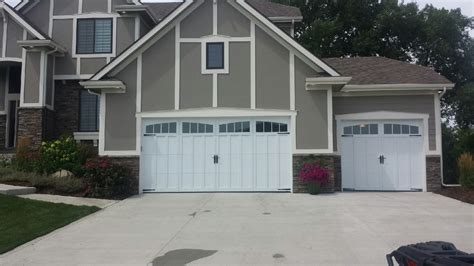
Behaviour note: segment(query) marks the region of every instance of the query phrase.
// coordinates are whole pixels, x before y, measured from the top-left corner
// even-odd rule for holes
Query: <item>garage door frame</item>
[[[342,145],[342,139],[344,124],[347,123],[352,123],[360,121],[367,122],[374,121],[378,123],[385,121],[420,121],[421,130],[423,139],[423,155],[425,159],[429,151],[429,126],[428,122],[429,118],[429,114],[397,112],[379,111],[376,112],[355,113],[340,115],[335,115],[336,123],[337,143],[336,147],[337,151],[337,155],[342,156],[342,151],[341,153]],[[424,169],[424,174],[422,182],[423,190],[425,193],[427,190],[427,182],[426,169]],[[341,172],[341,182],[344,182],[344,177]],[[341,192],[344,188],[341,184]]]
[[[140,124],[137,127],[137,143],[140,143],[141,148],[142,142],[144,120],[147,119],[180,120],[184,118],[189,119],[221,119],[225,118],[229,119],[240,118],[251,118],[255,119],[260,117],[265,118],[288,118],[289,123],[290,141],[290,152],[291,156],[290,161],[290,173],[293,173],[293,162],[294,148],[296,145],[294,137],[295,135],[295,129],[294,122],[296,119],[297,111],[281,110],[248,109],[230,108],[202,108],[198,109],[193,109],[152,112],[144,112],[137,114],[137,122]],[[139,182],[139,189],[140,193],[143,193],[142,180],[142,171],[140,171]],[[291,177],[291,192],[293,192],[293,177]]]

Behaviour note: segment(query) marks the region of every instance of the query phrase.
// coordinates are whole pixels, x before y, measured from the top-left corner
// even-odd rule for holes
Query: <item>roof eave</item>
[[[283,22],[292,23],[296,23],[301,22],[303,21],[303,17],[301,16],[294,17],[290,16],[284,16],[280,17],[268,17],[272,22],[277,23],[285,23]]]
[[[340,92],[362,92],[385,91],[407,91],[418,90],[433,91],[437,91],[447,89],[453,89],[455,86],[455,84],[448,83],[444,84],[440,83],[441,84],[378,84],[356,85],[347,85],[342,88]]]
[[[156,25],[159,21],[149,7],[150,6],[142,5],[120,5],[115,7],[115,11],[121,14],[136,12],[137,13],[142,14],[149,20],[154,24]]]
[[[122,81],[118,80],[90,80],[86,81],[82,81],[78,83],[86,89],[91,91],[95,93],[125,93],[126,91],[126,86]]]
[[[51,51],[60,55],[64,55],[65,54],[67,50],[63,47],[51,40],[47,39],[48,40],[23,40],[17,41],[18,45],[25,49],[44,48],[45,48]]]

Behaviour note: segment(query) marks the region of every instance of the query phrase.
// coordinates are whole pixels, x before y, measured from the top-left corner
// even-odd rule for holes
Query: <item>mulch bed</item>
[[[461,187],[451,187],[447,188],[443,188],[435,193],[458,200],[464,202],[471,204],[474,204],[474,189],[469,189]]]

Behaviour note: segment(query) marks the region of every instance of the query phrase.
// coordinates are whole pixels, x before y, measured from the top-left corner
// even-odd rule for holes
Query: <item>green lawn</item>
[[[63,204],[57,204],[31,200],[9,196],[0,195],[0,255],[38,237],[45,235],[72,222],[99,210],[97,207],[75,206]]]

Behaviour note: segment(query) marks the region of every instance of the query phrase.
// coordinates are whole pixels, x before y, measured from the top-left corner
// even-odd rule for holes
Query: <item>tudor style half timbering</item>
[[[302,20],[301,12],[296,8],[261,0],[187,0],[180,3],[142,3],[132,0],[23,0],[15,9],[2,2],[1,34],[0,88],[0,141],[11,149],[22,139],[28,140],[34,148],[44,140],[66,134],[96,146],[99,154],[131,167],[135,192],[235,191],[282,191],[305,192],[304,185],[297,179],[303,162],[319,160],[332,169],[329,183],[323,187],[326,192],[341,190],[409,191],[414,190],[431,191],[441,186],[441,134],[440,101],[444,91],[453,87],[451,83],[430,69],[380,57],[318,59],[293,39],[294,25]]]

